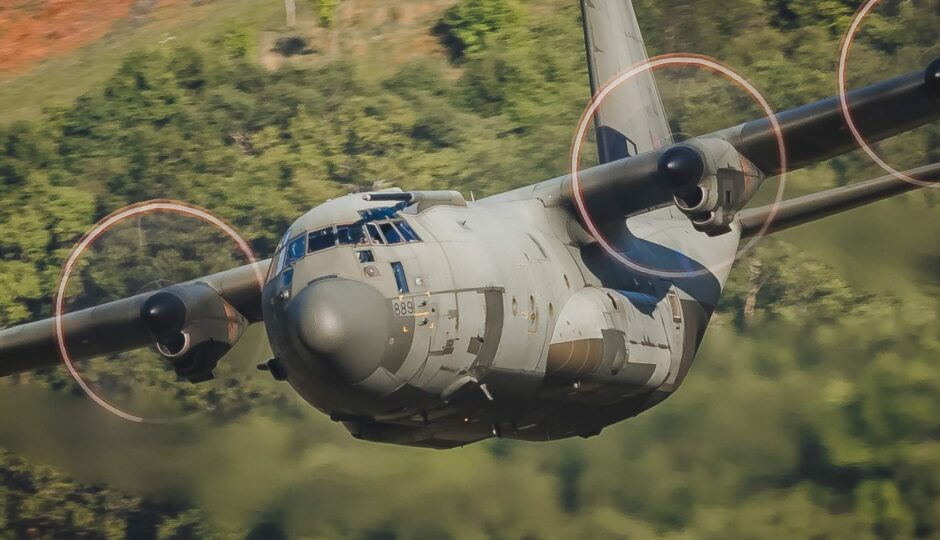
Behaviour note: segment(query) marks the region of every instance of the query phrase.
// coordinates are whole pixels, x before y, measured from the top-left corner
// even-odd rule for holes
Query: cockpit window
[[[291,238],[291,230],[287,232],[278,244],[268,276],[269,280],[289,269],[307,254],[324,250],[340,245],[358,246],[377,245],[396,245],[404,243],[421,242],[420,238],[413,228],[400,217],[396,208],[383,208],[360,212],[363,219],[356,223],[331,226],[322,228],[308,234],[302,234]],[[371,251],[359,251],[360,260],[367,252],[369,261],[374,261]],[[291,279],[285,275],[285,279]]]
[[[288,230],[278,243],[273,257],[273,261],[270,267],[269,274],[267,278],[269,280],[273,278],[276,275],[280,274],[284,267],[286,254],[284,251],[287,242],[290,237],[291,230]]]
[[[387,222],[380,225],[381,230],[388,244],[398,244],[403,243],[400,233],[398,231],[391,222]]]
[[[291,241],[287,248],[287,266],[291,266],[296,261],[302,258],[305,254],[305,241],[303,236],[301,236]]]
[[[404,239],[408,242],[416,242],[421,241],[417,234],[413,229],[407,222],[403,221],[399,221],[395,223],[397,227],[400,231]]]
[[[286,245],[291,236],[291,230],[287,230],[278,243],[275,251],[280,252]]]
[[[375,208],[363,210],[359,210],[359,214],[367,221],[376,221],[392,219],[397,216],[401,208],[399,207],[382,207],[380,208]]]
[[[354,225],[338,225],[336,228],[336,234],[340,245],[356,245],[365,243],[364,233],[361,225],[352,224]]]
[[[395,245],[404,243],[421,242],[420,238],[411,226],[402,219],[367,224],[367,230],[373,243],[377,245]]]
[[[378,227],[372,223],[367,224],[367,229],[372,242],[378,245],[382,245],[385,244],[384,238],[382,236],[379,232]]]
[[[308,243],[308,252],[311,253],[323,250],[332,247],[336,245],[336,237],[333,226],[330,226],[310,233]]]

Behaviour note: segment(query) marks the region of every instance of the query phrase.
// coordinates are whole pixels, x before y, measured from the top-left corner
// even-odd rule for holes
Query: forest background
[[[86,366],[89,379],[109,395],[133,404],[167,395],[178,413],[197,413],[182,423],[140,427],[110,417],[87,400],[62,369],[0,381],[0,538],[320,538],[362,540],[435,539],[708,539],[753,538],[873,539],[940,538],[940,221],[937,192],[928,189],[777,236],[742,256],[690,377],[677,395],[652,411],[591,438],[536,445],[496,440],[445,453],[356,442],[344,429],[299,401],[288,388],[251,369],[252,348],[209,386],[181,387],[146,352]],[[50,298],[68,250],[98,219],[129,203],[155,198],[179,199],[211,209],[238,227],[264,257],[294,218],[329,197],[379,187],[454,189],[480,197],[563,174],[577,120],[589,98],[579,11],[575,0],[296,0],[296,20],[285,21],[284,3],[232,0],[139,2],[116,0],[108,11],[82,0],[0,3],[0,274],[0,328],[50,315]],[[712,55],[745,74],[779,111],[835,94],[838,46],[859,0],[635,0],[650,53],[689,52]],[[179,281],[239,262],[212,232],[186,221],[136,223],[155,239],[134,244],[128,229],[91,255],[76,277],[75,298],[110,297],[160,280]],[[856,86],[920,68],[939,55],[940,2],[919,0],[885,0],[866,21],[851,54],[850,81]],[[695,136],[760,114],[742,91],[709,74],[672,69],[658,75],[675,133]],[[881,175],[865,156],[852,154],[790,176],[787,197]],[[935,124],[878,146],[879,152],[899,169],[940,161],[940,130]]]

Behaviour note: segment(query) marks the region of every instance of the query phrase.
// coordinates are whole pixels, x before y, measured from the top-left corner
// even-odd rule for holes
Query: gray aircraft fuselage
[[[668,207],[628,219],[629,259],[645,267],[690,273],[687,279],[665,279],[630,271],[601,251],[562,204],[563,179],[558,179],[468,204],[457,194],[407,206],[365,201],[360,194],[334,199],[308,212],[292,225],[276,253],[262,297],[265,324],[276,359],[290,383],[307,401],[344,424],[358,438],[385,442],[450,447],[494,436],[535,441],[596,434],[607,425],[635,415],[663,400],[678,387],[687,372],[724,282],[741,236],[733,232],[714,238],[696,231],[685,216]],[[721,268],[718,275],[702,268]]]

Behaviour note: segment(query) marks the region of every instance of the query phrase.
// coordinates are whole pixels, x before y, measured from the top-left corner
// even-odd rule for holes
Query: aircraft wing
[[[725,234],[765,179],[781,174],[777,133],[770,118],[760,118],[752,121],[686,141],[579,171],[577,187],[571,174],[502,196],[506,199],[533,196],[541,198],[545,204],[587,208],[594,223],[600,227],[621,226],[624,218],[673,205],[687,215],[697,229],[710,234]],[[940,119],[940,58],[923,69],[848,92],[846,96],[855,122],[869,144],[873,144]],[[859,148],[844,120],[839,97],[835,96],[779,113],[774,116],[785,144],[788,171],[793,172]],[[883,194],[904,188],[884,179],[877,192]]]
[[[600,162],[605,163],[640,154],[672,143],[670,131],[661,98],[651,72],[646,71],[631,79],[610,94],[597,110],[595,121]],[[592,94],[596,94],[603,85],[630,68],[648,59],[647,52],[631,0],[581,0],[586,48]]]
[[[160,353],[176,364],[189,360],[197,350],[205,357],[208,346],[220,357],[233,345],[247,325],[261,320],[261,281],[271,261],[265,260],[160,290],[142,294],[64,315],[60,321],[70,359],[77,361],[155,345]],[[0,330],[0,377],[57,365],[61,362],[55,319],[51,318]],[[178,373],[194,382],[210,377],[213,365],[179,366]]]
[[[744,210],[738,216],[742,234],[745,238],[757,235],[766,227],[765,234],[773,233],[882,200],[888,198],[935,184],[940,184],[940,162],[908,171],[904,175],[924,184],[916,184],[891,175],[807,195],[784,201],[777,205],[770,205]]]

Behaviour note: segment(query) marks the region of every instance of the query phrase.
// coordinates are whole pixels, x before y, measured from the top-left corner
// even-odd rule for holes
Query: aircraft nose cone
[[[309,353],[313,360],[330,365],[343,379],[352,384],[367,378],[379,368],[389,343],[390,332],[389,327],[392,317],[391,309],[378,290],[361,282],[338,278],[332,278],[313,283],[297,294],[287,309],[288,322],[300,343]]]

